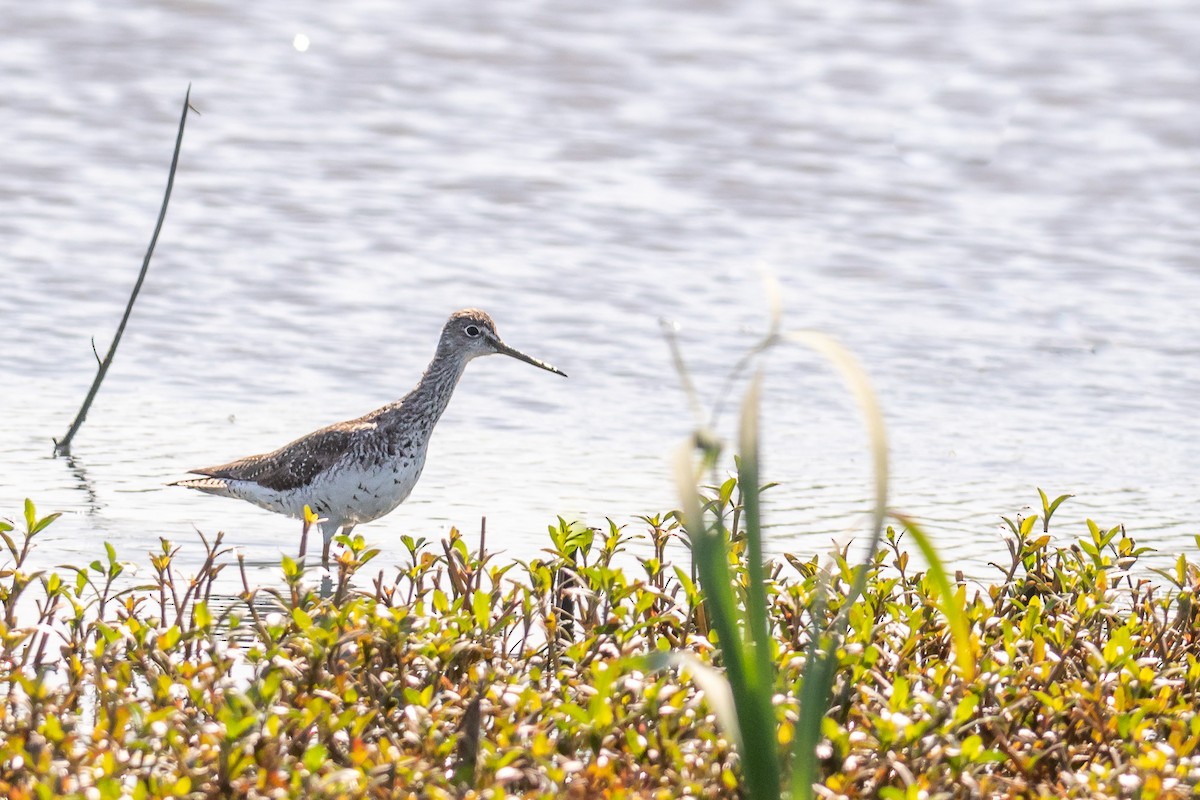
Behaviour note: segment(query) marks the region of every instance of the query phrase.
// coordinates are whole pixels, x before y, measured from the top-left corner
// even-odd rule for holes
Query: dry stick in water
[[[55,455],[64,455],[69,454],[71,442],[82,424],[112,361],[135,302],[145,279],[153,252],[164,221],[173,186],[188,110],[194,110],[190,105],[190,84],[189,84],[180,121],[166,188],[158,219],[138,277],[117,330],[104,359],[99,362],[98,372],[78,413],[65,436],[60,440],[54,440]]]

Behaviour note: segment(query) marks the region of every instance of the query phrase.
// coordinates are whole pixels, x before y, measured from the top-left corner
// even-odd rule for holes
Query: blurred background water
[[[705,402],[715,402],[731,366],[765,328],[764,270],[781,281],[786,326],[832,332],[858,353],[878,385],[892,434],[895,507],[926,521],[952,565],[984,577],[1003,552],[1000,518],[1036,501],[1036,488],[1078,495],[1059,511],[1059,538],[1081,535],[1088,515],[1159,549],[1159,563],[1193,547],[1198,515],[1200,227],[1200,16],[1189,2],[663,2],[509,2],[175,3],[71,1],[7,6],[0,68],[0,515],[19,516],[22,497],[67,514],[42,537],[42,563],[86,563],[110,540],[123,558],[143,563],[160,536],[185,544],[184,562],[200,555],[194,529],[224,532],[263,576],[298,543],[298,524],[247,505],[164,487],[191,468],[271,449],[319,426],[363,413],[407,392],[425,366],[446,315],[466,305],[488,309],[511,344],[563,368],[569,381],[497,357],[472,364],[434,438],[423,480],[398,512],[358,530],[397,561],[401,532],[440,538],[454,524],[473,534],[486,514],[490,545],[518,558],[536,554],[557,514],[600,525],[674,507],[670,456],[693,423],[658,325],[671,318]],[[864,436],[849,398],[825,364],[797,349],[769,357],[764,440],[773,549],[811,553],[864,531],[870,491]],[[158,209],[185,87],[203,116],[190,118],[168,223],[117,359],[68,460],[51,456],[95,374],[90,337],[103,354],[133,283]]]

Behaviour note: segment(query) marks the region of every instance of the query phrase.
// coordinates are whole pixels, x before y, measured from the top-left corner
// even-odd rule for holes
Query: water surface
[[[892,433],[895,506],[926,521],[953,563],[981,576],[1004,551],[999,516],[1036,500],[1035,487],[1079,496],[1061,509],[1060,536],[1081,534],[1083,518],[1120,525],[1168,559],[1195,546],[1199,431],[1197,209],[1200,205],[1200,20],[1187,3],[804,3],[505,3],[421,2],[116,4],[77,0],[8,8],[0,67],[0,320],[0,510],[17,516],[23,496],[67,515],[47,532],[39,557],[51,564],[90,561],[107,538],[131,561],[167,536],[198,557],[194,529],[224,532],[262,571],[296,546],[296,524],[248,505],[164,487],[187,469],[271,449],[323,424],[358,415],[407,392],[425,365],[446,315],[466,305],[487,308],[510,343],[567,371],[568,381],[498,357],[472,364],[435,436],[422,482],[398,512],[360,530],[395,560],[399,533],[441,537],[452,524],[474,532],[485,514],[492,545],[526,558],[543,546],[545,526],[561,514],[597,524],[672,508],[671,453],[693,424],[658,326],[672,318],[705,403],[714,403],[731,367],[767,324],[761,272],[780,279],[787,326],[829,331],[857,352],[878,384]],[[862,531],[870,492],[865,442],[848,396],[817,357],[788,349],[770,356],[764,414],[773,549],[811,552]],[[91,336],[103,353],[134,281],[159,203],[183,92],[190,81],[200,116],[190,119],[172,207],[153,267],[114,366],[68,461],[50,457],[94,375]]]

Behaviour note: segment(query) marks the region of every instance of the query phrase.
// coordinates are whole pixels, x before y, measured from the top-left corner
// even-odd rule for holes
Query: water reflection
[[[77,485],[86,497],[85,508],[89,517],[96,517],[100,512],[100,501],[82,461],[73,455],[69,454],[63,457],[66,465],[76,479]]]

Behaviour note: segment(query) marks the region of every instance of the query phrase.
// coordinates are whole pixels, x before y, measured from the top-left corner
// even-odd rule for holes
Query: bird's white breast
[[[306,492],[329,509],[324,515],[355,524],[372,521],[390,512],[406,499],[415,486],[423,469],[424,453],[418,455],[367,466],[338,464],[316,478]]]

